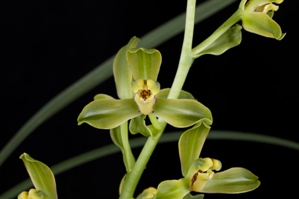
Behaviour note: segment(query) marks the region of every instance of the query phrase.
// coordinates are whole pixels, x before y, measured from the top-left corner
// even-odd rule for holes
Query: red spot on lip
[[[139,96],[145,100],[151,96],[152,94],[151,90],[142,90],[139,95]]]

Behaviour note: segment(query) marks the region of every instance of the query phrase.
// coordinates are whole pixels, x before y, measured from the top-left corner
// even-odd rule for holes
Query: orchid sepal
[[[135,103],[133,99],[127,99],[119,100],[112,98],[108,99],[98,99],[91,102],[84,107],[77,119],[79,125],[86,123],[96,128],[101,129],[110,129],[114,128],[131,119],[140,115],[141,115],[138,108],[137,104]]]
[[[131,90],[132,73],[131,73],[128,62],[127,61],[126,55],[128,50],[136,47],[140,39],[136,37],[132,37],[128,44],[122,47],[117,53],[114,59],[113,66],[113,70],[114,78],[116,86],[117,94],[120,99],[129,99],[133,97],[133,93]]]

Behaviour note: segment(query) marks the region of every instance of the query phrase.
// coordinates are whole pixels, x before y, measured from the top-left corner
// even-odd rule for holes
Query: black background
[[[126,44],[132,36],[140,37],[152,29],[185,11],[186,1],[128,1],[119,0],[115,1],[25,1],[1,1],[0,23],[1,75],[0,149],[2,148],[23,124],[48,101],[68,86],[116,53],[120,47]],[[262,37],[243,31],[243,39],[241,45],[220,56],[204,56],[194,62],[183,89],[190,92],[200,101],[212,110],[214,121],[212,130],[229,130],[271,135],[299,142],[297,125],[299,96],[297,66],[298,39],[299,29],[297,23],[298,1],[286,0],[274,17],[288,35],[281,41]],[[0,194],[28,177],[22,162],[18,158],[21,153],[25,152],[50,166],[79,154],[111,143],[108,131],[99,131],[87,125],[77,126],[76,119],[82,108],[91,101],[93,96],[98,93],[105,93],[116,97],[114,82],[112,77],[72,103],[39,127],[14,151],[0,168]],[[202,153],[202,157],[213,157],[221,160],[225,169],[235,166],[246,167],[260,177],[262,184],[256,191],[240,195],[206,195],[206,198],[228,198],[277,197],[287,198],[297,194],[294,179],[299,177],[296,167],[297,151],[267,144],[239,141],[207,140]],[[120,152],[118,154],[88,163],[64,173],[56,176],[59,198],[118,198],[118,185],[125,171]],[[177,142],[158,146],[149,163],[137,191],[139,192],[148,186],[156,186],[161,181],[167,179],[177,179],[181,177],[177,152]],[[156,48],[162,53],[163,61],[158,79],[163,88],[170,87],[177,67],[183,35],[179,34]],[[194,46],[210,34],[236,10],[238,1],[227,8],[199,24],[195,27]],[[136,149],[133,153],[138,154],[140,149]],[[167,128],[168,133],[173,129]]]

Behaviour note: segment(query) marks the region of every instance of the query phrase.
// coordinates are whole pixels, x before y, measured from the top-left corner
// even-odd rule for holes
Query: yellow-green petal
[[[30,157],[27,153],[23,153],[20,157],[24,163],[25,166],[33,184],[36,190],[33,190],[35,189],[29,191],[28,195],[31,195],[38,199],[40,196],[40,199],[44,198],[51,199],[57,199],[56,184],[54,176],[52,172],[48,166],[41,162]],[[24,192],[23,195],[24,197]]]
[[[126,99],[122,100],[110,99],[100,99],[93,101],[85,106],[80,114],[77,119],[79,125],[86,123],[96,128],[101,129],[109,129],[114,128],[120,125],[126,121],[135,117],[142,114],[139,111],[139,110],[137,105],[133,99]]]
[[[258,177],[248,170],[244,168],[235,167],[237,168],[233,168],[217,173],[214,174],[212,179],[208,181],[205,185],[202,190],[203,193],[224,193],[231,194],[242,193],[251,191],[255,189],[260,185],[260,180],[259,182]]]
[[[139,48],[137,49],[131,49],[127,51],[127,60],[130,66],[133,77],[136,81],[138,79],[147,80],[152,80],[156,81],[159,72],[162,59],[161,53],[157,50],[155,49],[151,49]]]
[[[188,127],[193,125],[203,120],[206,124],[211,125],[212,123],[212,115],[210,110],[205,106],[199,102],[195,100],[189,99],[169,99],[159,98],[156,103],[153,109],[154,111],[152,114],[156,116],[161,118],[169,124],[175,127],[182,128]]]

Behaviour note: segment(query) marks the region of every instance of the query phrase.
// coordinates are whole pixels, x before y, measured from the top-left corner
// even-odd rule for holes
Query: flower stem
[[[196,4],[196,0],[188,0],[187,3],[186,15],[185,28],[183,44],[180,57],[178,69],[169,94],[168,98],[172,99],[176,99],[179,95],[185,81],[190,68],[193,62],[192,51],[192,45],[194,28],[195,12]]]
[[[165,122],[163,126],[161,133],[160,131],[153,139],[153,137],[149,137],[146,142],[136,162],[132,171],[128,173],[125,179],[123,187],[121,192],[120,199],[132,199],[136,188],[143,172],[160,138],[161,137],[166,126]]]
[[[171,90],[169,94],[168,98],[178,98],[180,92],[182,88],[188,73],[189,69],[193,63],[192,52],[192,45],[194,25],[194,21],[196,4],[196,0],[187,0],[186,16],[186,20],[184,38],[179,65]],[[160,138],[161,137],[166,126],[166,122],[159,120],[161,127],[162,127],[159,133],[154,137],[149,137],[146,142],[133,168],[131,172],[128,173],[125,179],[119,199],[130,199],[134,198],[134,193],[141,176]]]

